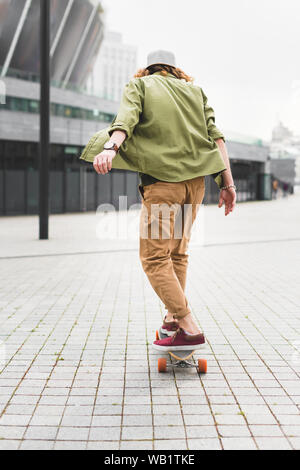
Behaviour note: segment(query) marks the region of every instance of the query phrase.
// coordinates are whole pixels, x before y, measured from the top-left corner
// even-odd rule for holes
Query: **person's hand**
[[[234,188],[230,188],[228,189],[224,189],[220,191],[219,202],[218,207],[221,208],[225,203],[225,216],[226,216],[231,212],[234,210],[236,203],[236,192]]]
[[[111,170],[112,166],[112,161],[116,154],[115,150],[103,150],[102,152],[95,156],[93,164],[95,171],[99,174],[105,174],[109,172]]]

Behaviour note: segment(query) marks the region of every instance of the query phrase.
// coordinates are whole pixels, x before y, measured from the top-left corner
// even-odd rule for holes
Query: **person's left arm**
[[[218,207],[221,208],[225,203],[225,216],[226,216],[233,211],[236,205],[236,192],[230,165],[230,161],[225,142],[224,142],[223,138],[220,138],[215,141],[218,147],[226,168],[226,170],[222,171],[221,176],[222,174],[222,187],[227,188],[225,189],[220,188],[219,202]]]
[[[144,91],[144,86],[141,79],[132,79],[126,84],[117,116],[114,122],[110,127],[108,131],[110,138],[107,144],[111,144],[111,146],[115,143],[119,149],[126,138],[131,138],[133,131],[137,124],[138,124],[143,107]],[[98,174],[104,174],[111,170],[112,166],[112,161],[118,152],[115,150],[103,150],[100,154],[96,155],[93,165],[95,170]]]
[[[205,94],[201,88],[203,100],[204,110],[208,135],[214,140],[217,145],[221,155],[224,162],[226,169],[221,172],[221,182],[217,183],[220,189],[219,203],[218,206],[221,207],[225,204],[225,217],[234,210],[236,203],[236,193],[230,166],[230,162],[226,146],[224,134],[221,132],[215,124],[215,116],[214,109],[208,104],[208,100]],[[227,189],[222,189],[222,187],[228,188],[226,187],[231,186]],[[218,176],[216,173],[214,177]]]

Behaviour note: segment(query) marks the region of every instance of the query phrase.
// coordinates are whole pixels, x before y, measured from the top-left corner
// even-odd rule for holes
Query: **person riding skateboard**
[[[233,181],[224,135],[216,126],[214,110],[208,103],[202,88],[193,84],[193,79],[176,66],[174,53],[160,50],[149,53],[146,67],[138,71],[133,78],[126,84],[118,113],[108,130],[109,139],[104,146],[104,150],[95,157],[93,162],[94,168],[99,174],[106,174],[114,167],[113,160],[117,157],[121,146],[126,154],[126,144],[131,147],[131,154],[126,160],[126,168],[139,171],[140,180],[139,189],[142,201],[140,224],[140,246],[139,253],[142,266],[154,290],[164,304],[167,312],[160,330],[169,336],[153,342],[153,348],[168,351],[191,348],[198,350],[206,341],[192,314],[185,293],[188,258],[187,252],[191,228],[204,197],[205,189],[205,175],[212,175],[220,189],[218,207],[225,205],[225,217],[234,210],[236,202],[236,188]]]

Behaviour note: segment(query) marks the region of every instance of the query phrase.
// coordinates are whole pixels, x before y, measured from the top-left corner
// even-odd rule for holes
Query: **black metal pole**
[[[40,0],[40,135],[39,158],[39,239],[48,239],[49,209],[49,148],[50,126],[50,59],[50,0]]]

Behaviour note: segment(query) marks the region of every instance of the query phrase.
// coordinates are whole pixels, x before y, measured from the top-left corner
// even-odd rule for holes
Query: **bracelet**
[[[235,190],[237,189],[235,185],[233,183],[232,185],[224,186],[219,189],[222,190],[226,190],[232,188]]]

